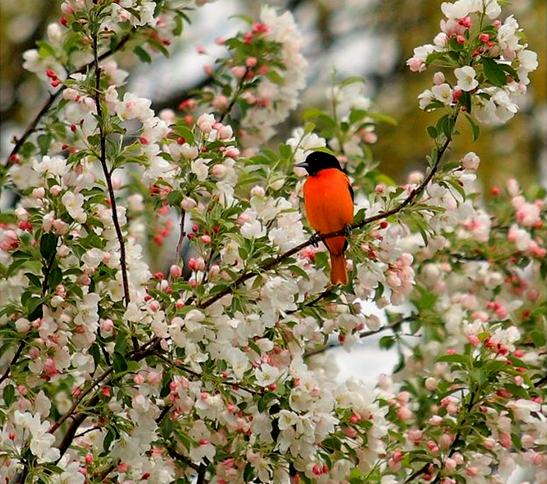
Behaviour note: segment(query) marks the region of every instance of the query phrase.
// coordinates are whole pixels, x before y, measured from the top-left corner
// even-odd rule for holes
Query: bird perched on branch
[[[354,194],[347,175],[343,172],[337,157],[324,152],[313,152],[307,156],[305,161],[295,166],[305,168],[309,175],[304,185],[304,202],[306,214],[309,222],[316,232],[310,241],[317,246],[319,235],[326,234],[344,229],[347,236],[337,236],[323,241],[329,250],[331,259],[331,284],[348,284],[348,278],[344,253],[348,245],[347,238],[351,231],[351,225],[353,221],[353,206]]]

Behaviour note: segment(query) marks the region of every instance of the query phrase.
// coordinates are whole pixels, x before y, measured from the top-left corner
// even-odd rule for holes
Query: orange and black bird
[[[307,156],[305,161],[295,166],[305,168],[309,175],[304,185],[304,203],[306,214],[310,224],[317,233],[311,239],[312,243],[317,246],[317,236],[345,229],[346,235],[350,234],[354,210],[353,206],[354,194],[347,176],[343,171],[338,160],[335,156],[322,152],[313,152]],[[348,284],[348,278],[344,253],[348,245],[347,236],[337,236],[324,241],[330,253],[331,261],[331,283],[344,285]]]

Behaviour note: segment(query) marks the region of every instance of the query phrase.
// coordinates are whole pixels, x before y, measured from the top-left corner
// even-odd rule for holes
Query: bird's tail
[[[346,266],[346,261],[343,253],[338,255],[331,254],[331,282],[335,285],[339,284],[346,285],[348,284],[348,276]]]

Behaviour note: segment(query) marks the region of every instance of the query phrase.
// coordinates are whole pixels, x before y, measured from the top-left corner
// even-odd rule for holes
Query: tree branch
[[[364,332],[359,334],[359,338],[363,339],[383,332],[394,328],[402,324],[411,320],[412,318],[408,317],[396,321],[386,325],[376,330]],[[333,344],[326,345],[309,351],[304,354],[304,357],[308,357],[317,355],[322,353],[326,351],[343,345],[340,343],[331,343]]]
[[[186,214],[185,210],[181,208],[181,213],[180,230],[179,237],[176,248],[175,261],[175,266],[180,264],[182,248],[186,234],[184,227],[185,223]],[[171,275],[169,275],[169,279],[171,279]]]
[[[120,260],[122,276],[125,304],[126,308],[130,301],[129,286],[127,273],[126,254],[124,240],[117,213],[117,207],[115,195],[112,183],[111,175],[108,169],[106,157],[106,135],[100,97],[101,92],[100,85],[101,70],[99,65],[98,46],[98,33],[96,32],[93,37],[94,68],[95,70],[95,94],[94,98],[97,110],[98,124],[100,139],[100,162],[107,185],[109,194],[112,212],[112,218],[120,248]],[[133,335],[133,344],[135,349],[137,349],[136,339]]]
[[[43,116],[47,113],[55,101],[67,86],[63,86],[54,93],[49,93],[49,97],[38,113],[25,130],[23,134],[16,142],[8,157],[8,164],[10,159],[18,153],[20,149],[33,132],[35,132],[38,125]],[[135,28],[121,39],[115,47],[109,50],[98,57],[99,61],[104,60],[118,51],[128,42],[135,30]],[[84,73],[93,63],[94,61],[83,66],[71,73],[69,73],[67,77],[77,73]]]
[[[20,356],[25,345],[25,341],[21,341],[14,355],[7,368],[0,378],[0,385],[1,385],[3,381],[7,379],[13,366],[16,364],[19,357]]]
[[[412,190],[405,200],[395,207],[391,209],[364,219],[360,223],[355,223],[351,226],[352,230],[360,229],[371,223],[387,218],[398,213],[404,209],[409,205],[423,192],[438,170],[443,156],[450,144],[452,138],[447,138],[445,142],[437,152],[435,161],[429,172],[420,185]],[[231,293],[246,281],[258,275],[263,272],[266,272],[278,265],[286,259],[296,254],[303,249],[311,245],[311,241],[308,240],[279,255],[268,262],[259,266],[258,270],[245,273],[235,280],[233,283],[209,298],[198,305],[200,309],[206,308],[226,295]],[[324,241],[334,237],[346,235],[345,228],[337,231],[325,234],[318,234],[318,239]]]
[[[244,74],[240,80],[232,99],[229,104],[224,111],[220,114],[219,122],[222,123],[226,116],[230,113],[242,91],[243,91],[247,74],[251,71],[251,67],[247,67]]]
[[[80,425],[84,422],[88,415],[86,411],[73,415],[78,406],[81,402],[90,392],[94,387],[104,381],[107,377],[113,373],[113,367],[111,366],[91,383],[90,387],[86,391],[80,395],[71,407],[50,429],[50,434],[59,428],[61,424],[69,418],[73,416],[73,420],[66,433],[61,443],[58,448],[60,451],[60,458],[62,457],[71,444]],[[156,349],[159,344],[159,339],[146,343],[136,350],[133,350],[124,356],[132,357],[136,362],[151,355]],[[89,402],[88,407],[95,407],[99,402],[99,396],[97,392]]]
[[[205,464],[201,463],[199,467],[198,474],[196,482],[196,484],[204,484],[205,482],[205,478],[206,468]]]
[[[194,470],[198,472],[200,472],[201,468],[196,464],[195,464],[186,457],[181,454],[176,450],[174,446],[168,445],[165,448],[170,456],[174,459],[174,460],[183,462],[185,464]]]

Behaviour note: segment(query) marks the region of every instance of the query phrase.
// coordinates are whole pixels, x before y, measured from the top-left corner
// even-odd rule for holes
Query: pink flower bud
[[[357,435],[357,430],[352,427],[347,427],[345,428],[344,429],[344,434],[349,437],[351,438],[355,438]]]
[[[218,164],[211,169],[211,173],[214,178],[220,179],[224,177],[226,173],[226,168],[224,165]]]
[[[232,147],[233,148],[229,148],[225,153],[226,156],[233,159],[237,158],[240,156],[240,152],[238,148]]]
[[[457,465],[454,459],[450,458],[447,458],[445,461],[445,467],[446,471],[450,473],[451,472],[457,467]]]
[[[180,266],[176,265],[172,265],[170,268],[170,277],[176,279],[180,278],[182,274],[182,269]]]
[[[405,421],[409,420],[412,418],[413,414],[411,410],[407,407],[405,406],[400,408],[399,409],[397,413],[397,414],[400,420]]]
[[[45,195],[45,189],[42,187],[38,187],[40,188],[35,188],[32,192],[32,197],[36,199],[43,199]]]
[[[108,333],[109,332],[111,332],[114,327],[114,324],[112,320],[110,319],[106,319],[101,321],[101,330]]]
[[[247,67],[254,67],[256,66],[258,62],[256,58],[254,57],[250,57],[248,58],[247,58],[245,63]]]
[[[479,470],[478,468],[474,466],[470,466],[465,469],[466,474],[471,477],[477,476],[479,474]]]
[[[443,73],[441,72],[436,72],[433,77],[433,83],[436,85],[440,85],[444,83],[445,83],[445,77]]]
[[[425,382],[425,386],[428,391],[432,391],[436,390],[438,386],[438,380],[432,377],[428,377]]]
[[[196,207],[197,203],[191,198],[185,198],[181,203],[181,208],[186,211]]]
[[[136,385],[141,385],[144,383],[145,379],[145,378],[142,374],[138,374],[134,376],[133,380]]]
[[[246,71],[245,67],[240,66],[236,66],[232,68],[232,72],[236,78],[240,79],[244,77],[246,73]]]

